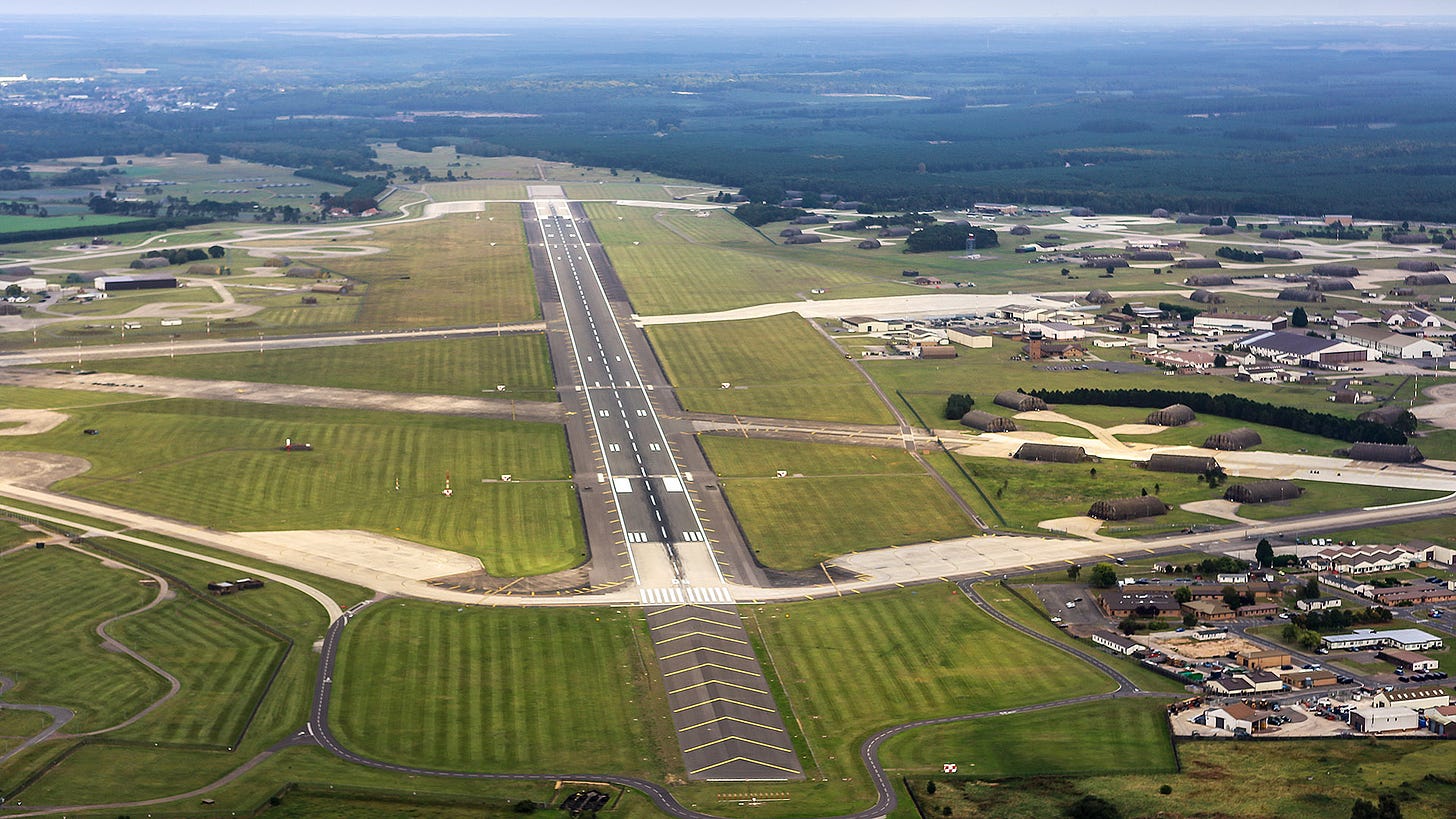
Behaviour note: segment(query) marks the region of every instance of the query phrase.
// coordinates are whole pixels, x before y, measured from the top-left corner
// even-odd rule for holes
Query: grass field
[[[926,798],[923,780],[912,784],[931,814],[942,815],[942,808],[950,808],[952,817],[1005,817],[1009,819],[1037,819],[1058,815],[1085,794],[1094,794],[1115,803],[1123,816],[1239,817],[1243,819],[1279,819],[1292,816],[1347,817],[1356,798],[1374,800],[1381,793],[1398,794],[1405,819],[1446,819],[1456,795],[1450,772],[1456,764],[1456,743],[1434,741],[1418,742],[1367,740],[1345,741],[1311,740],[1272,743],[1184,742],[1179,745],[1183,773],[1155,771],[1143,774],[1068,778],[1038,777],[998,782],[962,777],[936,777],[936,794]],[[1158,791],[1165,783],[1172,791],[1165,796]]]
[[[682,767],[639,611],[624,609],[484,609],[388,601],[365,611],[345,633],[335,685],[333,723],[341,741],[364,754],[390,761],[451,769],[530,772],[542,769],[632,772],[659,776]]]
[[[125,507],[233,531],[344,528],[364,529],[479,556],[489,572],[505,575],[548,572],[578,564],[584,556],[584,542],[562,430],[558,426],[477,419],[175,400],[162,400],[72,411],[72,420],[43,435],[0,439],[0,448],[53,451],[88,458],[94,468],[57,486],[63,491]],[[285,436],[314,445],[312,453],[285,453],[278,450]],[[447,472],[452,476],[453,498],[439,495]],[[501,473],[513,473],[516,483],[495,483]],[[100,436],[79,436],[81,428],[98,428]]]
[[[159,608],[119,623],[111,631],[118,639],[176,675],[183,684],[182,693],[147,719],[143,734],[154,742],[230,747],[236,743],[255,705],[260,702],[272,673],[284,657],[286,643],[229,615],[226,610],[191,596],[181,596]]]
[[[648,327],[648,336],[685,408],[695,411],[780,418],[884,424],[893,422],[887,409],[850,363],[843,360],[815,330],[797,316],[776,316],[768,318],[707,324],[668,325]]]
[[[928,474],[919,476],[725,479],[722,484],[733,511],[759,561],[773,569],[790,570],[813,568],[823,561],[849,552],[979,534],[979,530]]]
[[[1421,539],[1447,546],[1456,546],[1456,530],[1452,527],[1450,518],[1444,517],[1419,521],[1331,533],[1330,537],[1343,541],[1351,541],[1359,543],[1399,543],[1411,539]]]
[[[1306,491],[1301,497],[1292,500],[1261,504],[1244,504],[1239,507],[1238,514],[1255,520],[1267,520],[1336,510],[1407,503],[1444,497],[1447,492],[1391,488],[1387,487],[1321,483],[1300,481]]]
[[[320,748],[289,748],[270,758],[234,782],[209,795],[217,800],[218,810],[249,814],[261,807],[267,807],[263,817],[337,817],[341,819],[376,819],[406,817],[500,816],[523,798],[544,804],[560,798],[554,782],[472,780],[443,777],[416,777],[355,765],[337,759]],[[645,798],[628,793],[610,815],[635,819],[660,816]],[[152,816],[196,816],[195,799],[147,808]],[[269,806],[269,799],[287,785],[297,785],[282,795],[277,806]]]
[[[939,771],[944,762],[957,762],[961,774],[977,777],[997,777],[1043,775],[1082,776],[1115,773],[1174,773],[1176,769],[1164,701],[1139,699],[1106,701],[920,729],[904,733],[885,743],[881,758],[888,769],[925,774]]]
[[[805,772],[835,781],[848,776],[860,794],[866,786],[855,749],[874,729],[914,719],[995,709],[1109,690],[1112,682],[1085,664],[1001,626],[970,604],[952,584],[938,585],[809,603],[756,607],[748,612],[750,627],[759,633],[768,649],[763,661],[773,664],[790,701],[785,717],[801,725],[810,749]]]
[[[1331,403],[1325,386],[1288,384],[1268,385],[1238,382],[1215,376],[1166,376],[1159,372],[1113,374],[1097,370],[1081,371],[1050,371],[1033,369],[1031,363],[1008,360],[1018,352],[1017,346],[1001,340],[993,348],[974,350],[959,347],[960,358],[952,360],[922,361],[868,360],[865,368],[889,395],[901,390],[905,398],[934,429],[961,429],[957,421],[943,419],[946,396],[953,392],[970,393],[976,400],[978,408],[994,411],[992,401],[997,392],[1009,389],[1138,388],[1230,393],[1255,400],[1352,417],[1364,410],[1356,406]],[[1095,414],[1096,407],[1067,406],[1053,408],[1087,420],[1116,418],[1141,422],[1149,411],[1106,408],[1118,413],[1115,417]],[[1210,417],[1208,431],[1201,430],[1203,437],[1215,430]],[[1177,431],[1170,430],[1157,434],[1163,436]],[[1163,442],[1162,436],[1148,439]]]
[[[106,568],[93,558],[57,547],[43,550],[27,549],[0,560],[0,596],[5,602],[5,650],[0,655],[0,674],[16,679],[16,687],[5,696],[8,701],[57,705],[69,708],[77,714],[66,730],[73,733],[113,726],[137,712],[169,690],[165,681],[128,657],[104,650],[94,629],[104,619],[139,608],[155,597],[156,588],[139,584],[141,576],[128,571]]]
[[[537,319],[540,315],[518,207],[492,203],[482,214],[457,214],[409,224],[378,226],[372,243],[389,248],[387,252],[366,256],[337,257],[328,266],[345,276],[365,282],[369,287],[358,317],[359,327],[380,329],[441,326],[468,326]]]
[[[726,478],[773,477],[777,470],[784,470],[791,476],[820,477],[829,476],[894,475],[921,475],[925,472],[907,451],[893,448],[748,438],[722,434],[702,435],[699,439],[717,474]]]
[[[1079,641],[1050,622],[1049,616],[1029,589],[1018,588],[1019,595],[995,582],[983,582],[976,585],[977,590],[988,604],[1027,627],[1032,629],[1065,645],[1074,646],[1087,651],[1102,652],[1089,641]],[[1145,691],[1164,692],[1174,695],[1186,693],[1183,685],[1147,669],[1132,659],[1103,652],[1099,655]],[[1064,571],[1056,577],[1063,581],[1067,580]],[[1119,566],[1119,574],[1124,574],[1126,570]]]
[[[995,458],[952,456],[977,482],[1010,528],[1035,532],[1040,521],[1087,514],[1089,506],[1096,500],[1139,496],[1144,489],[1175,508],[1168,515],[1143,521],[1122,521],[1105,524],[1104,531],[1109,534],[1124,533],[1143,523],[1184,526],[1190,522],[1209,523],[1216,519],[1177,510],[1181,503],[1222,497],[1223,488],[1212,490],[1196,476],[1145,471],[1125,462],[1105,461],[1095,464],[1067,464],[1017,461]]]
[[[826,297],[905,294],[913,291],[879,274],[846,270],[827,258],[793,254],[786,248],[769,243],[757,231],[729,224],[726,212],[700,219],[688,213],[663,213],[660,220],[653,209],[591,203],[586,209],[627,289],[635,311],[645,315],[706,312],[763,303],[807,298],[812,290],[827,289]],[[684,220],[703,222],[693,226]]]
[[[0,215],[0,240],[4,239],[4,234],[21,231],[66,229],[76,227],[95,227],[99,228],[120,225],[137,220],[131,217],[105,215],[87,214],[85,215],[61,215],[45,217],[29,216]]]
[[[828,558],[859,550],[976,534],[980,531],[908,453],[902,450],[861,446],[807,443],[712,435],[699,437],[738,520],[759,560],[771,568],[790,570],[810,569]],[[787,478],[774,477],[778,469],[789,473]]]
[[[144,305],[162,303],[196,304],[219,303],[220,299],[212,287],[188,286],[173,289],[127,292],[88,302],[63,302],[53,306],[54,311],[90,319],[121,316]],[[147,318],[137,320],[145,324],[159,326],[159,318]]]
[[[173,358],[163,357],[109,360],[95,365],[108,371],[187,378],[220,379],[432,394],[499,397],[538,401],[555,401],[554,379],[544,334],[395,342],[351,346],[269,351],[265,353],[214,353]],[[501,383],[508,387],[504,393],[495,390]]]
[[[234,596],[199,600],[182,589],[181,583],[199,589],[219,576],[217,567],[185,557],[101,537],[87,545],[109,559],[145,566],[168,577],[179,596],[159,608],[116,623],[111,632],[179,677],[184,685],[175,698],[134,724],[77,750],[74,742],[52,742],[0,769],[0,787],[9,787],[59,751],[75,751],[17,796],[26,804],[124,800],[172,794],[205,784],[303,724],[317,657],[306,648],[321,636],[328,621],[318,604],[300,592],[275,584]],[[98,651],[105,662],[81,676],[70,658],[51,649],[38,663],[36,676],[51,685],[83,685],[123,656]],[[68,599],[72,583],[87,580],[58,575],[40,578],[33,593],[53,601]],[[119,673],[116,680],[92,685],[82,693],[106,704],[111,689],[129,681]],[[234,742],[265,688],[267,692],[234,754],[220,752]],[[58,623],[54,617],[33,630],[56,645]],[[155,591],[137,583],[138,574],[98,568],[124,579],[125,587]],[[100,568],[95,559],[53,549],[26,555],[70,556]],[[91,582],[86,590],[93,595],[106,590],[100,582]],[[244,619],[250,617],[275,631],[269,634]],[[295,647],[284,659],[281,652],[289,639]],[[195,801],[183,813],[194,816]]]

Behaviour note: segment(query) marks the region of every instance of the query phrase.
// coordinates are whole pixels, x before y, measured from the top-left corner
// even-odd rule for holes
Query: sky
[[[543,3],[524,3],[493,0],[250,0],[242,4],[233,0],[130,0],[122,5],[113,0],[50,0],[27,9],[27,14],[70,15],[162,14],[166,15],[273,16],[541,18],[668,18],[821,19],[830,18],[929,20],[951,18],[1047,18],[1065,20],[1090,19],[1243,16],[1253,18],[1302,16],[1336,20],[1427,15],[1456,15],[1456,5],[1449,0],[1288,0],[1038,0],[1032,3],[987,2],[983,0],[924,0],[903,4],[872,0],[731,0],[725,3],[696,0],[549,0]]]

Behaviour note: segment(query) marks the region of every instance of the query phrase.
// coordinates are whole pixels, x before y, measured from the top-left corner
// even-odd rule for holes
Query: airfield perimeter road
[[[341,759],[357,764],[407,775],[487,780],[604,782],[635,789],[646,795],[661,812],[679,819],[717,819],[712,815],[685,807],[659,783],[633,777],[587,773],[492,774],[430,769],[398,765],[359,755],[339,744],[328,724],[338,647],[343,631],[353,617],[369,605],[368,601],[351,608],[331,624],[321,646],[313,700],[305,728],[276,745],[269,753],[290,746],[318,744]],[[876,792],[876,802],[868,808],[828,819],[882,819],[895,811],[899,801],[891,780],[879,759],[881,746],[891,738],[911,729],[1034,712],[1066,706],[1124,698],[1172,698],[1166,693],[1145,692],[1113,666],[1087,651],[1054,640],[1013,620],[989,605],[968,582],[959,586],[969,601],[1009,627],[1094,666],[1118,685],[1113,691],[1000,710],[913,721],[879,730],[861,745],[860,756]],[[116,804],[107,808],[130,807]]]
[[[693,474],[712,477],[690,425],[659,412],[654,397],[679,415],[681,411],[641,331],[621,319],[632,312],[619,282],[584,213],[567,202],[557,186],[531,186],[537,199],[523,210],[561,401],[568,408],[567,431],[586,528],[593,584],[612,582],[627,572],[636,583],[667,692],[668,702],[689,780],[738,781],[803,779],[803,770],[737,609],[727,580],[759,573],[713,481],[699,494]]]

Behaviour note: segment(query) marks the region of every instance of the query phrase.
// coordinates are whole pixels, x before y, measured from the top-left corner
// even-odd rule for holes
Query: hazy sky
[[[710,3],[679,0],[548,0],[531,4],[498,0],[238,0],[130,0],[122,5],[113,0],[52,0],[27,6],[25,14],[157,14],[359,16],[518,18],[526,17],[797,18],[899,18],[929,20],[940,18],[1037,17],[1065,19],[1135,17],[1173,17],[1250,15],[1254,19],[1273,16],[1308,16],[1329,19],[1456,14],[1452,0],[1291,0],[1053,0],[1035,0],[1029,3],[977,0],[919,0],[913,3],[894,3],[883,0],[736,0]]]

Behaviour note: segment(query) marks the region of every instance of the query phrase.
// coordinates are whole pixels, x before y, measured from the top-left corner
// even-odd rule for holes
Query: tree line
[[[974,238],[976,248],[987,248],[999,246],[999,238],[995,230],[952,223],[940,223],[928,226],[916,231],[906,238],[906,252],[911,253],[964,250],[968,238]]]
[[[1213,395],[1207,393],[1153,389],[1110,389],[1077,388],[1070,390],[1033,389],[1023,391],[1053,404],[1096,405],[1157,409],[1177,403],[1185,404],[1196,412],[1287,429],[1342,441],[1403,444],[1407,441],[1405,434],[1388,426],[1309,410],[1257,401],[1228,393]]]

